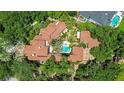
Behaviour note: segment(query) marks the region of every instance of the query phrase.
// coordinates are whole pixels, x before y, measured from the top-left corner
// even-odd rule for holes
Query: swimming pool
[[[121,17],[117,15],[112,19],[111,24],[111,26],[114,27],[118,25],[120,18]]]
[[[71,49],[68,44],[64,43],[63,44],[61,47],[61,53],[70,53],[71,51]]]

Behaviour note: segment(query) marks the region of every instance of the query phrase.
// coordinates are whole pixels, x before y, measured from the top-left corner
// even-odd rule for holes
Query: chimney
[[[77,32],[77,39],[80,39],[80,32]]]
[[[49,46],[49,44],[47,40],[45,43],[45,46]]]
[[[34,53],[30,56],[35,56],[37,54]]]
[[[59,24],[59,20],[58,23],[57,21],[55,25],[58,25]]]

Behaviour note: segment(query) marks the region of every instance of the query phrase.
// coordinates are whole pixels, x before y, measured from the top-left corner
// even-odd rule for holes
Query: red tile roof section
[[[48,27],[40,31],[40,35],[42,35],[42,39],[47,40],[49,42],[53,41],[51,40],[53,39],[57,39],[60,35],[66,28],[66,24],[63,22],[53,22],[55,23],[51,23],[47,26]]]
[[[73,47],[72,53],[73,54],[69,56],[68,59],[69,62],[77,62],[89,60],[89,49],[87,48],[77,47]]]
[[[51,56],[51,54],[49,54],[45,57],[44,57],[39,56],[41,57],[37,56],[33,57],[35,56],[31,57],[33,56],[28,56],[29,61],[30,60],[39,61],[47,61]]]
[[[72,52],[72,56],[71,54],[68,58],[68,61],[72,62],[76,62],[84,60],[83,59],[83,48],[79,47],[73,47]]]
[[[98,47],[100,43],[97,39],[93,39],[91,36],[89,31],[82,31],[80,37],[80,41],[83,42],[81,41],[88,43],[88,46],[89,48]]]
[[[49,59],[51,55],[51,54],[48,53],[48,47],[46,46],[46,42],[47,40],[50,44],[52,40],[58,38],[60,36],[61,32],[63,32],[66,28],[66,26],[64,22],[52,22],[54,23],[50,23],[46,28],[42,29],[41,28],[40,34],[34,37],[34,38],[30,43],[30,45],[26,45],[26,47],[24,49],[24,53],[28,58],[30,60],[45,61]]]

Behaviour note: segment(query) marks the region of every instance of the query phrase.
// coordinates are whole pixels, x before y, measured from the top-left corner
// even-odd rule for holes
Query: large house
[[[46,28],[42,29],[41,28],[40,34],[34,37],[34,38],[30,43],[30,45],[26,45],[25,49],[24,47],[24,52],[25,56],[27,56],[29,60],[38,61],[44,61],[48,60],[51,56],[52,50],[52,46],[50,46],[50,42],[51,43],[53,39],[55,39],[59,38],[59,35],[60,37],[62,33],[67,31],[65,23],[63,22],[57,21],[59,22],[54,22],[49,24]]]
[[[84,42],[87,43],[88,47],[87,45],[87,48],[79,47],[73,47],[72,52],[72,54],[68,57],[68,61],[71,62],[76,62],[85,61],[89,60],[93,58],[91,54],[90,53],[90,49],[96,47],[98,47],[100,43],[97,39],[93,39],[91,36],[89,31],[81,31],[83,32],[78,32],[77,34],[77,38],[80,39],[80,42]]]
[[[51,23],[45,28],[41,29],[39,35],[36,35],[30,43],[30,44],[25,46],[24,51],[24,55],[27,56],[28,59],[33,61],[37,61],[44,62],[48,60],[52,55],[53,51],[53,47],[51,45],[52,40],[55,39],[59,38],[62,34],[63,33],[67,32],[66,24],[63,22],[58,21],[56,22]],[[89,31],[82,31],[77,33],[77,38],[81,41],[79,42],[84,42],[88,45],[87,48],[80,47],[76,46],[72,47],[72,49],[70,48],[68,43],[69,43],[68,41],[64,41],[63,46],[61,48],[61,52],[57,54],[54,54],[54,58],[55,62],[59,62],[61,60],[62,56],[62,54],[68,53],[68,59],[66,59],[70,62],[78,62],[90,60],[91,55],[90,53],[90,49],[94,47],[98,47],[100,43],[97,39],[93,39],[91,36]]]

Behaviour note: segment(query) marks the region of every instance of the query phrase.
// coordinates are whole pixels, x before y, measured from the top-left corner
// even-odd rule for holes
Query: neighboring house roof
[[[41,30],[39,35],[35,36],[34,38],[30,43],[30,45],[26,45],[26,47],[24,49],[24,53],[28,58],[30,60],[45,61],[49,59],[51,55],[49,52],[49,48],[46,44],[47,40],[50,44],[52,40],[59,37],[61,33],[62,32],[63,32],[66,27],[65,23],[63,22],[54,22],[52,23],[51,23],[45,28]]]
[[[85,17],[86,18],[92,19],[93,20],[97,23],[103,25],[110,25],[112,17],[114,16],[115,13],[116,15],[116,11],[81,11],[80,14],[81,15]]]
[[[72,62],[76,62],[81,61],[89,60],[89,55],[86,53],[89,53],[89,49],[87,48],[77,47],[73,47],[72,52],[72,56],[71,54],[68,58],[68,61]]]
[[[80,39],[81,43],[82,41],[87,43],[89,48],[98,47],[100,43],[97,39],[93,39],[91,36],[89,31],[82,31],[80,35]]]

